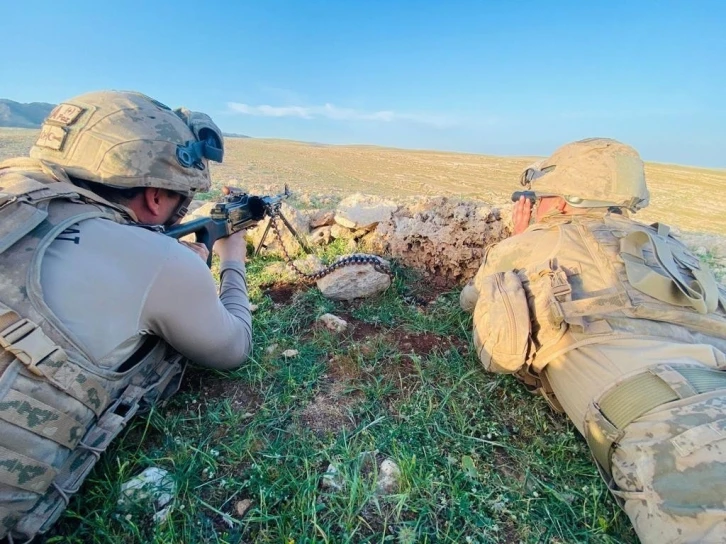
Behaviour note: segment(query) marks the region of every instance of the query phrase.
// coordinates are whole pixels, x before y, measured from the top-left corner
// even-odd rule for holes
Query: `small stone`
[[[390,494],[395,492],[398,490],[400,483],[400,470],[397,464],[392,459],[386,459],[381,464],[379,471],[377,486],[377,492],[385,494]]]
[[[127,481],[121,485],[121,495],[117,502],[120,507],[143,504],[145,500],[150,502],[154,512],[153,519],[156,524],[163,524],[171,511],[172,504],[170,504],[176,492],[176,485],[168,471],[157,467],[148,467],[143,472]]]
[[[259,305],[251,303],[250,304],[250,312],[254,313],[254,312],[258,310],[259,306]]]
[[[236,512],[239,517],[243,517],[252,504],[252,502],[249,498],[235,503],[235,508]]]
[[[318,319],[320,321],[329,329],[335,332],[342,332],[347,328],[348,324],[346,321],[330,313],[322,314]]]
[[[278,344],[277,343],[273,343],[265,349],[265,351],[267,354],[271,354],[273,353],[277,350],[278,346]]]
[[[326,471],[323,475],[321,484],[323,488],[330,489],[336,491],[340,491],[344,489],[344,482],[342,476],[335,465],[329,464]]]
[[[355,239],[349,239],[346,245],[346,250],[349,252],[355,252],[357,248],[357,243]]]
[[[282,355],[283,357],[288,358],[296,357],[299,353],[299,351],[294,349],[288,349],[284,351],[283,350]]]

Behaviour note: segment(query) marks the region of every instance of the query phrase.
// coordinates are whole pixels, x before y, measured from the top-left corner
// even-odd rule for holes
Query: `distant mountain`
[[[56,106],[53,104],[36,102],[30,103],[20,103],[6,99],[0,99],[0,127],[35,128],[39,128],[45,118],[52,110]]]
[[[55,104],[37,102],[29,103],[21,103],[6,99],[0,99],[0,127],[27,128],[40,128],[44,119],[46,118],[55,106]],[[250,138],[250,136],[236,133],[223,133],[223,137],[236,138]]]

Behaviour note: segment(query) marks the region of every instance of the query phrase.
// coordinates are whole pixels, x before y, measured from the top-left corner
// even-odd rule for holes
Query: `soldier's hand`
[[[200,243],[184,241],[180,241],[181,244],[187,247],[195,253],[206,263],[207,259],[209,255],[209,252],[207,248],[204,244]]]
[[[245,238],[246,230],[241,230],[227,237],[218,239],[213,246],[214,253],[218,255],[221,261],[232,261],[232,260],[245,262],[247,243]]]
[[[532,209],[531,201],[523,196],[520,196],[519,200],[513,205],[513,215],[512,219],[513,225],[513,230],[515,235],[522,233],[528,228],[530,222]]]

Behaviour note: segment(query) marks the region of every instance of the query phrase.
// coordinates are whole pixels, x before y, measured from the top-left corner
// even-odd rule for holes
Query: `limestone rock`
[[[364,238],[367,250],[391,255],[399,259],[404,265],[423,270],[447,283],[462,283],[474,276],[482,261],[486,247],[509,236],[512,232],[501,219],[500,210],[481,203],[460,201],[443,197],[421,199],[398,210],[390,220],[380,223],[374,232]]]
[[[363,229],[370,230],[382,221],[387,221],[398,208],[398,205],[392,201],[375,196],[357,193],[344,199],[338,204],[335,215],[335,222],[342,226],[352,229]]]
[[[310,220],[310,228],[316,228],[333,225],[334,223],[335,212],[332,210],[320,210],[311,215]]]
[[[390,459],[385,459],[380,465],[377,484],[377,492],[384,494],[389,494],[394,493],[400,488],[400,469],[394,461]]]
[[[347,328],[348,324],[346,321],[330,313],[322,314],[318,319],[327,328],[335,332],[342,332]]]
[[[292,225],[303,240],[305,240],[310,231],[309,220],[305,215],[294,208],[283,202],[281,206],[281,211]],[[290,255],[294,256],[297,252],[301,250],[299,242],[286,227],[281,219],[277,217],[277,224],[281,234],[284,245]],[[278,241],[274,235],[274,229],[271,227],[265,240],[265,245],[260,253],[282,256],[283,254]],[[254,228],[249,230],[247,234],[248,238],[256,248],[259,243],[271,218],[267,217]]]
[[[296,267],[303,272],[308,274],[313,273],[323,267],[322,261],[316,255],[310,254],[303,258],[297,259],[293,261]]]
[[[331,236],[336,239],[353,239],[355,231],[348,228],[340,225],[336,223],[331,228]]]
[[[148,467],[143,472],[127,481],[121,485],[121,495],[117,502],[120,508],[125,510],[132,506],[143,504],[150,506],[154,511],[153,519],[156,524],[160,525],[165,522],[170,512],[171,502],[176,492],[176,485],[170,473],[164,469],[157,467]]]
[[[236,512],[239,517],[243,517],[252,504],[252,501],[249,499],[245,499],[240,501],[236,502],[235,507]]]
[[[321,484],[323,488],[335,491],[340,491],[344,489],[344,481],[341,473],[334,464],[329,464],[326,471],[323,475]]]
[[[328,275],[317,281],[317,285],[323,295],[331,300],[350,300],[369,297],[385,291],[391,285],[391,279],[387,274],[377,271],[372,264],[357,264],[339,268]]]
[[[332,238],[331,231],[331,226],[320,226],[322,227],[315,228],[308,237],[308,239],[311,245],[325,245],[329,244]]]
[[[281,355],[286,358],[290,358],[295,357],[299,354],[299,351],[294,349],[288,349],[284,351],[283,351]]]

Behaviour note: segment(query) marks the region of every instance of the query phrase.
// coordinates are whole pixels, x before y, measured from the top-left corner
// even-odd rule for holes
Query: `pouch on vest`
[[[527,362],[531,341],[530,314],[527,301],[527,296],[517,272],[507,271],[484,276],[478,284],[479,296],[474,310],[473,321],[473,340],[480,360],[487,371],[502,373],[514,373],[520,370]]]

